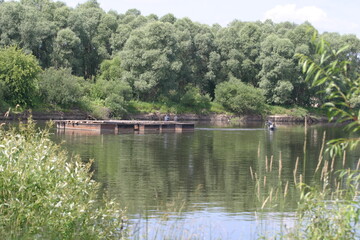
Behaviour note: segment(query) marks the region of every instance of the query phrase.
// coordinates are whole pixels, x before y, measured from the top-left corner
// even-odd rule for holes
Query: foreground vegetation
[[[171,14],[160,17],[153,14],[144,17],[137,9],[131,9],[122,14],[112,11],[106,12],[101,8],[96,0],[90,0],[73,8],[67,6],[63,3],[46,0],[34,1],[23,0],[19,1],[0,1],[0,110],[4,111],[19,104],[23,108],[52,109],[82,109],[90,112],[95,118],[121,117],[134,110],[132,102],[161,104],[160,109],[177,113],[189,112],[202,113],[212,112],[212,103],[223,108],[223,112],[238,114],[267,113],[265,106],[298,106],[302,108],[324,104],[326,94],[316,94],[323,86],[312,88],[301,68],[296,55],[303,54],[319,59],[315,49],[311,43],[312,34],[316,30],[307,22],[300,25],[287,22],[277,24],[269,20],[262,22],[248,22],[234,21],[224,28],[216,24],[212,26],[196,23],[187,18],[178,19]],[[324,47],[329,50],[345,45],[350,46],[339,54],[340,59],[349,61],[349,74],[354,75],[359,64],[360,40],[354,35],[340,35],[336,33],[325,33],[321,35],[329,44]]]
[[[334,165],[341,163],[344,169],[347,151],[358,150],[360,141],[359,135],[360,131],[360,108],[359,104],[360,88],[360,76],[349,74],[349,61],[342,60],[340,56],[347,46],[339,50],[330,52],[326,51],[324,39],[314,36],[313,41],[320,58],[320,62],[300,53],[299,58],[308,79],[314,87],[324,86],[324,91],[318,94],[326,94],[326,102],[324,106],[328,111],[329,117],[341,123],[346,123],[345,128],[348,132],[354,134],[354,137],[329,140],[325,153],[325,142],[323,142],[322,149],[318,159],[318,164],[313,176],[314,183],[307,185],[303,183],[303,175],[298,172],[298,158],[295,165],[294,173],[295,193],[299,194],[299,201],[296,214],[297,219],[293,228],[287,232],[280,234],[280,238],[291,239],[358,239],[360,235],[360,211],[359,206],[360,158],[352,169],[345,169],[334,172]],[[281,179],[281,159],[279,159],[278,170],[278,184],[262,191],[262,197],[259,190],[258,198],[263,200],[262,208],[271,203],[274,198],[279,202],[284,202],[289,192],[289,182],[283,183]],[[263,183],[257,176],[256,180],[259,189],[262,184],[265,188],[265,182],[267,175],[274,177],[272,173],[266,170]]]
[[[106,199],[99,201],[99,184],[92,180],[90,171],[91,163],[82,163],[78,157],[70,157],[68,153],[50,141],[48,130],[40,131],[35,128],[35,124],[31,121],[27,124],[20,124],[19,129],[4,130],[0,128],[0,236],[4,239],[120,239],[126,236],[126,217],[124,212],[117,203]]]

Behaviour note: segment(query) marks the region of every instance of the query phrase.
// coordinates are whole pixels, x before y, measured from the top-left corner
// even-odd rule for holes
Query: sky
[[[299,24],[308,21],[317,29],[321,32],[337,32],[341,34],[355,34],[360,38],[360,0],[295,0],[291,1],[287,0],[97,0],[101,7],[104,11],[114,10],[120,13],[124,13],[129,9],[135,8],[141,11],[142,15],[156,14],[160,17],[171,12],[177,18],[189,17],[193,21],[211,25],[216,23],[225,26],[235,19],[242,21],[253,21],[271,19],[276,23],[284,21],[288,21]],[[75,7],[80,3],[86,2],[86,0],[60,0],[71,7]]]

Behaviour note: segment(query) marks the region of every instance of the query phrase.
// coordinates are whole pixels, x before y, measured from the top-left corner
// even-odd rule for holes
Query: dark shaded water
[[[311,181],[322,143],[323,134],[326,130],[326,140],[343,136],[343,131],[338,127],[321,125],[305,128],[299,125],[279,126],[277,130],[272,132],[263,128],[263,124],[216,126],[204,123],[198,123],[193,133],[131,134],[111,135],[95,135],[88,132],[69,132],[55,135],[56,142],[65,140],[64,146],[71,152],[78,154],[85,160],[94,159],[95,178],[103,184],[104,189],[128,208],[128,214],[132,222],[135,239],[255,239],[259,236],[280,231],[283,225],[291,226],[293,221],[293,213],[297,200],[291,198],[279,208],[268,209],[264,212],[259,212],[259,202],[256,195],[255,183],[251,176],[250,169],[258,173],[263,172],[273,155],[274,169],[281,158],[282,178],[286,181],[293,182],[293,172],[297,158],[299,158],[299,171],[307,182]],[[346,166],[353,167],[360,155],[359,153],[348,154]],[[342,168],[342,160],[334,163],[336,168]],[[269,184],[274,180],[268,179]]]

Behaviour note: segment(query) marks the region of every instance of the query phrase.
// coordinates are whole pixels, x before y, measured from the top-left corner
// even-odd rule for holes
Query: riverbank
[[[225,114],[192,114],[169,114],[170,120],[173,120],[176,116],[179,121],[199,121],[222,122],[252,122],[269,120],[274,122],[283,123],[304,123],[305,121],[310,124],[319,123],[328,121],[327,117],[314,115],[300,116],[293,116],[284,114],[270,115],[265,116],[259,115],[246,115],[240,116]],[[16,113],[10,112],[9,114],[5,113],[0,113],[0,120],[4,121],[9,120],[27,120],[32,115],[33,120],[62,120],[66,119],[71,120],[82,120],[86,119],[99,120],[93,118],[89,113],[79,110],[70,110],[68,111],[50,111],[46,112],[34,111],[35,112],[27,111]],[[148,120],[152,121],[163,120],[166,114],[162,113],[142,113],[140,114],[130,114],[123,118],[125,120]]]

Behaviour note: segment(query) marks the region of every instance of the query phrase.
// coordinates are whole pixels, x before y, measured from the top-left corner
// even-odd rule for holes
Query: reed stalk
[[[331,168],[331,172],[335,171],[334,170],[335,158],[335,157],[334,155],[332,158]]]
[[[280,150],[279,163],[279,180],[281,178],[282,166],[282,154]]]
[[[265,206],[270,197],[271,196],[268,196],[263,203],[261,207],[261,209],[264,209]]]
[[[265,162],[266,172],[268,172],[268,158],[266,155]]]
[[[298,167],[299,157],[297,157],[294,170],[293,173],[294,181],[295,185],[297,185],[296,174],[297,176],[297,171]]]
[[[287,181],[285,186],[284,193],[284,198],[286,198],[288,192],[289,182],[290,181]]]
[[[252,180],[254,180],[254,176],[253,171],[251,165],[250,168],[250,172]]]
[[[266,179],[267,179],[265,175],[264,177],[263,184],[264,188],[266,185]]]
[[[322,162],[324,149],[326,136],[326,131],[324,131],[323,135],[322,144],[318,159],[318,164],[316,168],[315,173],[318,171]]]

